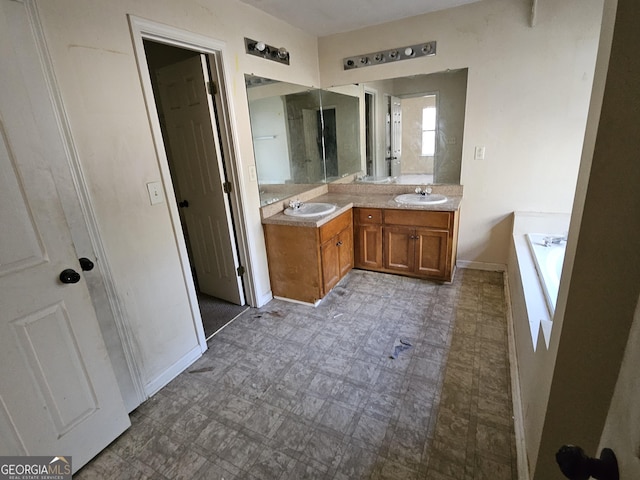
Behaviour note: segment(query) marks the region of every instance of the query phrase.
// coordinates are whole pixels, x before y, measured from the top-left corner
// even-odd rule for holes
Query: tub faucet
[[[289,203],[289,207],[293,209],[294,210],[299,210],[302,205],[303,205],[301,201],[298,199],[294,200],[290,200]]]
[[[543,245],[546,247],[559,244],[567,241],[567,236],[565,235],[563,236],[547,236],[543,238]]]

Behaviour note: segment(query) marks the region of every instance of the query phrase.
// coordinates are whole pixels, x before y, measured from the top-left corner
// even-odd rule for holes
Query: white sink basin
[[[284,210],[284,214],[296,217],[302,217],[302,218],[319,216],[324,215],[331,213],[336,210],[336,205],[327,203],[303,203],[298,209],[294,209],[290,207]]]
[[[446,196],[439,194],[433,194],[423,195],[415,193],[409,193],[396,196],[394,200],[398,203],[402,204],[419,205],[429,205],[445,203],[448,200]]]

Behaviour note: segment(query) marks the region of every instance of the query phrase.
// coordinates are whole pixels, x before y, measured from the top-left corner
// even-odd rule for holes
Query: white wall
[[[145,183],[160,180],[160,172],[140,83],[127,16],[131,14],[226,42],[223,58],[235,123],[232,127],[237,135],[238,159],[257,298],[268,298],[270,291],[259,211],[258,185],[249,176],[249,169],[254,163],[244,77],[246,73],[308,85],[319,84],[316,38],[237,1],[221,0],[190,1],[120,0],[45,0],[37,3],[72,132],[91,195],[122,308],[135,338],[143,380],[146,385],[154,384],[164,372],[198,345],[167,204],[150,206]],[[291,65],[287,66],[244,54],[244,36],[287,47],[291,53]]]
[[[320,68],[322,87],[469,67],[461,184],[465,187],[461,213],[458,258],[466,261],[506,264],[510,232],[509,214],[514,211],[540,211],[566,213],[571,211],[591,89],[603,0],[538,0],[537,24],[532,29],[529,25],[530,0],[486,0],[473,4],[351,32],[319,38]],[[432,40],[437,40],[437,56],[344,71],[341,60],[345,57],[414,44]],[[486,160],[473,161],[475,145],[486,145]]]

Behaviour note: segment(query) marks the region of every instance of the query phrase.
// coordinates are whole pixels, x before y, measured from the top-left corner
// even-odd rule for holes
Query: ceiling
[[[480,1],[481,0],[241,0],[242,2],[253,6],[296,27],[320,37],[384,23],[391,21]]]

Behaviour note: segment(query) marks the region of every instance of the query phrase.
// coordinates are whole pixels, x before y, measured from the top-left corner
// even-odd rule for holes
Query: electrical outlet
[[[476,146],[475,148],[474,159],[477,160],[484,160],[485,158],[485,146]]]

